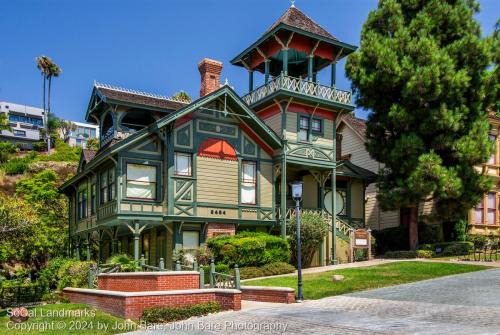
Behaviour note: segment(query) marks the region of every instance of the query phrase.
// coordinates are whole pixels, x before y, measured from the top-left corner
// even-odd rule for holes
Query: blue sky
[[[290,6],[290,0],[140,0],[91,0],[81,1],[53,0],[36,1],[20,0],[12,1],[0,0],[0,12],[2,16],[0,35],[2,46],[0,53],[0,100],[36,106],[42,105],[42,80],[35,64],[35,56],[48,55],[63,68],[62,76],[54,80],[52,109],[58,116],[75,121],[83,120],[94,80],[110,84],[169,96],[180,90],[185,90],[194,98],[198,98],[200,81],[197,64],[204,56],[223,61],[222,82],[226,77],[239,93],[245,93],[247,89],[247,75],[244,69],[230,65],[229,61],[253,42]],[[296,0],[296,6],[342,41],[358,46],[361,27],[369,12],[376,7],[377,0]],[[485,34],[490,34],[500,11],[500,0],[480,0],[482,10],[478,17]],[[339,66],[337,83],[339,88],[350,88],[350,83],[344,76],[344,61]],[[365,118],[366,112],[359,110],[355,114]],[[327,72],[324,77],[320,76],[320,81],[327,82]]]

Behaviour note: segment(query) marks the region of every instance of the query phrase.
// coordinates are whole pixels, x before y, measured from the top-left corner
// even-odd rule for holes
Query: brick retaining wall
[[[102,274],[98,276],[98,288],[104,290],[131,292],[154,291],[183,290],[190,289],[198,289],[200,286],[199,279],[199,273],[195,271],[169,271],[167,272],[139,272]]]
[[[163,307],[168,306],[176,307],[208,302],[213,301],[218,301],[221,305],[223,310],[241,310],[241,291],[230,289],[207,289],[185,290],[163,291],[137,292],[124,292],[104,290],[73,288],[64,288],[63,295],[73,303],[84,303],[113,315],[127,319],[138,320],[142,315],[142,313],[145,308],[161,306]]]
[[[290,288],[278,287],[252,286],[242,286],[241,289],[242,295],[241,299],[245,300],[278,303],[284,303],[289,304],[295,302],[295,296],[294,289]]]

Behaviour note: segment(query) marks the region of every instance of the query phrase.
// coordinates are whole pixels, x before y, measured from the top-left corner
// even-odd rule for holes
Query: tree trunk
[[[46,106],[46,77],[42,72],[43,80],[43,122],[44,122],[43,126],[47,131],[47,126],[48,120]],[[47,140],[47,133],[46,130],[44,135],[46,142]]]
[[[48,122],[48,117],[50,113],[51,107],[51,76],[49,76],[48,79],[48,88],[47,107],[47,124]],[[49,155],[51,151],[51,132],[50,134],[48,127],[47,129],[47,145]]]
[[[409,230],[409,244],[410,250],[416,250],[418,246],[418,206],[409,208],[409,218],[408,222]]]

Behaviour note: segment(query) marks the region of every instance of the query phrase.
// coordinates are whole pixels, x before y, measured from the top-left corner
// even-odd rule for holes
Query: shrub
[[[417,258],[417,255],[416,251],[402,250],[398,250],[400,251],[389,251],[384,254],[384,258],[404,259],[409,258]]]
[[[433,244],[434,243],[442,242],[444,239],[442,226],[439,224],[433,224],[419,223],[418,231],[419,239],[419,243]]]
[[[356,248],[354,254],[354,259],[356,262],[361,261],[369,260],[368,259],[368,249],[364,249]]]
[[[187,319],[194,316],[203,316],[212,313],[220,312],[222,308],[219,302],[210,302],[206,303],[202,303],[179,307],[156,307],[144,309],[141,320],[147,323],[164,323],[177,321]]]
[[[4,163],[4,162],[8,161],[12,154],[14,154],[17,150],[16,146],[13,143],[9,142],[0,142],[0,163]]]
[[[49,262],[45,268],[40,271],[39,281],[51,289],[56,289],[61,290],[66,287],[78,287],[83,288],[88,286],[88,275],[90,268],[90,266],[95,263],[88,261],[77,261],[72,259],[56,258]]]
[[[118,265],[120,266],[120,271],[123,272],[133,272],[137,270],[140,270],[139,264],[133,259],[128,255],[124,254],[118,254],[120,255],[115,255],[110,258],[107,260],[107,264]]]
[[[228,274],[230,273],[230,269],[228,265],[220,263],[215,265],[215,272],[219,273]],[[209,283],[210,277],[210,265],[205,265],[203,266],[204,272],[204,283],[207,284]]]
[[[39,142],[34,142],[32,145],[34,151],[39,152],[43,152],[47,151],[47,143],[43,141],[37,141]]]
[[[311,263],[313,256],[328,233],[329,225],[320,214],[305,213],[300,216],[301,222],[301,229],[300,233],[301,237],[302,253],[302,264],[306,266]],[[296,254],[296,219],[287,220],[287,229],[288,239],[292,252],[292,263],[297,265]]]
[[[265,265],[261,268],[264,274],[264,276],[270,276],[282,274],[292,273],[295,271],[295,267],[293,265],[283,262],[276,262]],[[241,275],[241,270],[240,273]]]
[[[434,252],[431,250],[417,250],[416,253],[416,257],[419,258],[432,258],[434,256]]]
[[[245,267],[240,269],[240,279],[248,279],[265,276],[264,271],[261,269],[263,268],[255,267]]]
[[[52,259],[48,262],[44,268],[42,268],[39,274],[38,282],[50,289],[56,289],[58,285],[57,286],[59,278],[58,273],[60,268],[75,261],[74,260],[61,257],[56,258]]]
[[[236,264],[241,267],[262,265],[277,261],[288,262],[290,257],[290,251],[287,241],[279,237],[263,233],[247,232],[243,232],[233,236],[221,236],[212,238],[207,241],[207,245],[213,255],[216,262],[226,264],[232,267]]]
[[[468,255],[470,251],[471,251],[473,247],[473,243],[469,242],[454,242],[444,247],[442,253],[443,256],[457,256]]]
[[[377,240],[376,248],[377,254],[383,254],[388,251],[401,250],[405,250],[409,249],[408,227],[404,226],[400,226],[396,227],[388,228],[380,230],[376,230],[372,232],[373,235]]]
[[[12,159],[7,161],[1,164],[1,168],[4,170],[7,175],[13,175],[22,174],[28,170],[29,160],[26,158],[14,158]]]

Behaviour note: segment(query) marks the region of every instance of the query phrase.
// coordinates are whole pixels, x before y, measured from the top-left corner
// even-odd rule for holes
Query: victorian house
[[[295,217],[289,183],[302,180],[304,189],[303,210],[319,213],[330,224],[330,234],[318,251],[314,266],[346,260],[350,228],[365,226],[365,195],[368,185],[374,181],[375,172],[340,152],[343,144],[337,130],[338,117],[351,113],[354,108],[351,92],[336,87],[336,63],[357,48],[339,40],[292,5],[261,37],[230,61],[232,65],[243,68],[248,75],[248,93],[240,97],[228,84],[220,85],[221,62],[205,59],[197,65],[201,75],[200,97],[192,102],[179,101],[156,95],[95,83],[86,114],[86,120],[99,126],[100,148],[97,152],[88,150],[83,151],[77,174],[61,187],[70,200],[70,236],[73,253],[79,256],[83,253],[90,257],[92,244],[99,245],[99,259],[104,262],[113,253],[128,253],[137,259],[143,254],[147,263],[156,265],[162,257],[170,267],[173,253],[180,249],[196,250],[210,237],[246,230],[286,235],[286,221]],[[329,84],[319,84],[317,73],[328,70]],[[257,75],[263,84],[257,88],[253,85]]]

